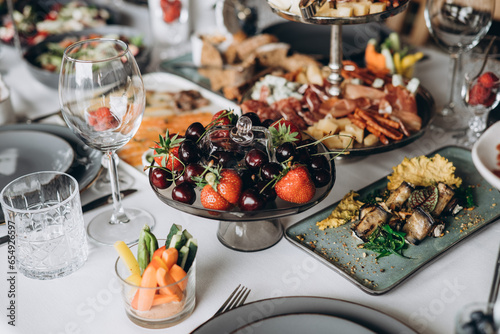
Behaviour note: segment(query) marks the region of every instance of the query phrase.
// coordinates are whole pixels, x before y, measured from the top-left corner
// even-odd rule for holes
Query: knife
[[[112,195],[108,195],[101,197],[94,200],[82,206],[82,210],[84,213],[86,212],[108,204],[112,204]],[[128,189],[121,192],[121,198],[125,198],[124,197],[134,193],[137,192],[137,189]]]
[[[102,197],[101,197],[94,200],[82,206],[82,211],[85,212],[89,211],[104,205],[111,204],[112,202],[112,195],[107,195]],[[137,192],[137,189],[129,189],[121,192],[121,197],[124,198],[124,197],[134,193]],[[9,241],[9,237],[10,236],[7,235],[0,237],[0,245],[1,245]],[[1,222],[2,225],[6,222]]]

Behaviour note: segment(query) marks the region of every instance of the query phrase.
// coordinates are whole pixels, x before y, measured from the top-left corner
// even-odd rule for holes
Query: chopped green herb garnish
[[[476,206],[475,201],[474,203],[473,188],[472,186],[461,186],[455,190],[455,195],[459,201],[460,205],[464,206],[466,208],[472,208]]]
[[[370,193],[363,199],[361,201],[367,204],[378,204],[379,202],[384,201],[389,197],[390,193],[390,191],[386,189],[383,189],[385,190],[374,191]]]
[[[373,251],[379,254],[377,257],[377,259],[393,254],[395,254],[407,258],[403,253],[403,252],[408,246],[405,241],[405,237],[406,233],[402,232],[394,231],[388,224],[379,227],[369,236],[368,241],[361,245],[365,249]]]

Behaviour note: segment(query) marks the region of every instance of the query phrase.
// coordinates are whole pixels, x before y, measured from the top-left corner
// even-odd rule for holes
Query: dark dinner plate
[[[143,36],[143,46],[140,50],[139,54],[135,57],[139,67],[143,73],[149,63],[151,50],[151,44],[147,35],[145,35],[140,31],[131,27],[115,25],[110,25],[101,27],[88,29],[76,32],[71,32],[47,37],[44,41],[28,48],[24,54],[24,59],[28,65],[28,69],[36,79],[50,87],[57,88],[59,80],[59,74],[45,69],[41,68],[37,60],[37,57],[48,51],[48,44],[62,41],[63,40],[68,37],[77,37],[86,36],[90,34],[98,34],[102,35],[111,34],[116,34],[129,38],[137,36]]]

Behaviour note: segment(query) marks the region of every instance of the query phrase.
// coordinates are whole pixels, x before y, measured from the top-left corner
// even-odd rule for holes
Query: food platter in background
[[[98,5],[82,0],[39,0],[33,1],[19,0],[14,2],[14,16],[16,21],[16,25],[19,35],[20,44],[24,47],[37,44],[49,36],[62,33],[74,31],[78,31],[89,28],[94,28],[111,24],[118,24],[120,16],[119,13],[106,6]],[[4,1],[4,6],[0,8],[1,21],[0,34],[0,41],[7,44],[14,44],[14,26]]]
[[[298,118],[300,129],[305,130],[318,123],[328,112],[318,112],[316,103],[309,103],[306,98],[310,89],[319,95],[316,99],[328,103],[325,82],[328,72],[317,59],[318,54],[292,53],[293,44],[284,43],[276,36],[263,33],[259,35],[242,39],[233,43],[225,50],[218,50],[216,45],[208,39],[203,41],[201,67],[184,65],[190,61],[188,54],[181,59],[163,62],[162,67],[198,83],[203,86],[232,100],[240,101],[243,112],[257,112],[261,119],[278,119],[282,117],[293,122]],[[395,75],[391,77],[386,74],[375,74],[379,81],[384,81],[382,85],[371,87],[373,79],[366,82],[363,76],[367,70],[354,62],[347,60],[347,64],[355,64],[354,75],[362,75],[347,78],[358,80],[362,84],[352,81],[354,85],[365,86],[373,91],[377,89],[379,94],[387,94],[382,98],[370,98],[370,105],[358,107],[370,111],[377,117],[384,116],[400,127],[396,127],[396,135],[388,139],[364,127],[356,130],[365,134],[355,136],[356,140],[352,146],[347,149],[349,153],[345,158],[363,156],[390,151],[407,145],[418,139],[426,132],[432,121],[435,107],[432,95],[417,83],[411,91],[409,81],[398,72],[399,83],[395,83]],[[286,103],[278,103],[290,97],[282,91],[278,83],[259,96],[252,94],[261,81],[270,75],[286,78],[288,83],[294,86],[295,91],[302,90],[300,97],[295,96],[302,106],[301,111]],[[365,34],[355,30],[349,32],[356,36],[365,38],[364,42],[358,40],[358,48],[354,53],[359,64],[363,62],[364,49],[368,40],[379,37],[386,44],[388,40],[392,41],[393,34],[379,27],[378,33]],[[253,108],[244,108],[245,100],[266,101],[268,105],[255,107],[262,110],[276,109],[280,115],[272,113],[274,117],[265,117]],[[330,138],[331,144],[324,142],[333,152],[340,152],[347,144],[332,143],[336,139]],[[285,26],[292,24],[304,26],[294,21],[268,28],[266,32],[281,32]],[[411,100],[411,110],[415,117],[407,117],[393,111],[397,110],[406,111],[407,103]],[[391,110],[383,109],[377,105],[379,100],[391,101]],[[273,107],[265,96],[278,92],[275,100],[277,107]],[[404,94],[399,94],[399,84],[412,95],[406,99]],[[287,112],[283,112],[284,108],[295,110],[298,117]],[[324,138],[324,134],[319,137],[307,131],[311,136],[317,139]],[[344,131],[343,125],[339,125],[336,133]],[[390,82],[396,89],[386,90]],[[374,29],[378,23],[367,23]],[[300,84],[308,84],[310,88],[304,89]],[[390,100],[397,95],[396,105]],[[332,113],[337,120],[348,115],[336,116]],[[373,137],[365,143],[364,136]],[[383,32],[389,35],[384,41]],[[324,51],[317,50],[322,58]],[[390,133],[392,128],[382,128]],[[409,54],[407,48],[403,48],[405,54]],[[366,25],[353,26],[358,29]],[[320,29],[325,27],[319,26],[311,26]],[[419,124],[414,126],[416,118]],[[321,132],[335,134],[330,131]],[[348,69],[341,74],[348,73]]]
[[[136,60],[141,70],[144,72],[149,63],[151,52],[151,44],[148,38],[138,30],[131,27],[115,25],[109,25],[96,28],[87,29],[79,31],[49,36],[43,41],[35,45],[28,47],[23,57],[31,74],[40,82],[52,88],[58,88],[60,62],[65,47],[71,43],[83,39],[104,37],[121,39],[129,43],[129,47],[134,50]]]

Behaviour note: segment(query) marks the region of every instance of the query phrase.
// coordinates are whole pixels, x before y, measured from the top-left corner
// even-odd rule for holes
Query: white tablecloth
[[[193,315],[180,324],[165,331],[172,333],[188,333],[210,318],[236,286],[241,283],[252,289],[248,301],[280,296],[320,296],[342,299],[369,306],[393,316],[422,333],[453,333],[454,316],[463,305],[472,301],[483,301],[487,299],[499,243],[500,225],[494,224],[449,251],[389,293],[379,296],[368,295],[333,271],[284,239],[270,249],[253,253],[236,252],[224,247],[216,238],[217,222],[192,216],[172,209],[161,202],[149,187],[145,174],[122,163],[121,169],[135,177],[134,187],[140,191],[124,199],[124,205],[140,207],[152,213],[156,220],[156,236],[165,236],[172,223],[180,224],[198,238],[199,250],[197,261],[197,303]],[[150,332],[135,325],[126,317],[113,267],[117,254],[113,248],[90,243],[90,254],[85,266],[71,276],[51,281],[37,281],[17,275],[16,300],[16,328],[7,325],[6,297],[8,292],[7,275],[7,246],[0,246],[0,291],[1,299],[0,333],[137,333]],[[397,164],[405,157],[426,154],[453,141],[450,135],[429,130],[424,137],[401,149],[337,165],[337,181],[330,195],[319,205],[301,214],[281,219],[286,227],[339,200],[347,191],[359,189],[391,172],[391,167]],[[6,71],[5,80],[12,90],[14,106],[18,112],[31,116],[41,115],[58,109],[57,91],[44,86],[33,79],[13,49],[7,48],[1,60],[0,70]],[[433,95],[438,105],[445,102],[448,90],[448,57],[442,53],[425,49],[429,59],[418,64],[416,75]],[[82,194],[82,203],[98,195],[92,189]],[[86,223],[107,207],[84,214]],[[7,232],[2,228],[0,234]]]

